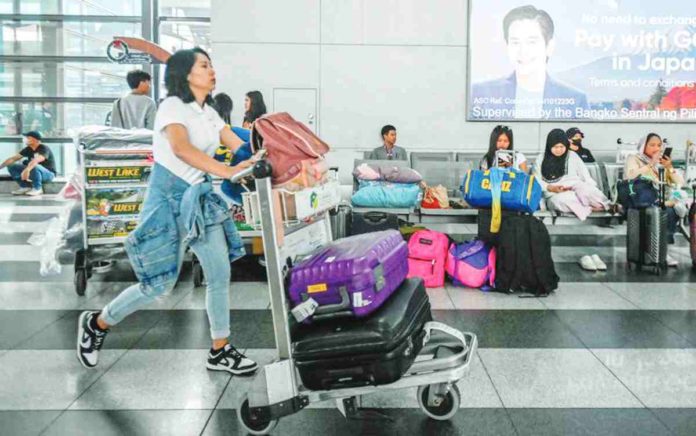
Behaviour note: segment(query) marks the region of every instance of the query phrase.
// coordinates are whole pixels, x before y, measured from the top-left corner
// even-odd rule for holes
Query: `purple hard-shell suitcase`
[[[292,268],[290,279],[289,297],[293,307],[311,298],[315,300],[319,305],[313,317],[314,320],[344,316],[364,317],[379,308],[405,279],[408,273],[408,248],[400,233],[394,229],[384,231],[353,236],[334,241],[317,250]]]

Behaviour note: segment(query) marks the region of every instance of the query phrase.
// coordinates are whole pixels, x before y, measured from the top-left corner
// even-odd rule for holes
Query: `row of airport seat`
[[[412,168],[417,171],[423,176],[423,180],[430,186],[442,185],[447,188],[449,196],[457,199],[460,195],[460,185],[468,170],[477,168],[481,158],[481,153],[443,152],[411,152],[408,160],[399,161],[395,160],[383,160],[355,159],[354,168],[363,163],[382,165],[392,165]],[[586,164],[591,176],[597,183],[599,188],[608,198],[612,198],[612,191],[617,181],[623,177],[623,165],[612,162],[598,161],[600,162]],[[413,210],[401,209],[396,210],[378,209],[382,211],[387,211],[401,215],[416,213],[420,216],[467,216],[476,215],[477,211],[473,209],[448,209],[442,210],[413,208]],[[542,210],[534,214],[542,218],[549,218],[554,222],[561,217],[574,217],[573,215],[557,213],[546,210]],[[606,220],[614,217],[609,213],[594,212],[589,218],[593,220],[599,219]],[[531,166],[535,165],[536,157],[528,157]],[[354,179],[354,192],[357,188],[357,181]]]

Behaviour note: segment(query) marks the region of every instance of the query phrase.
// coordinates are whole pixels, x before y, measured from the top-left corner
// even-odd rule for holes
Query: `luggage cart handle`
[[[431,334],[433,330],[439,331],[447,334],[457,339],[461,342],[464,349],[466,352],[470,349],[472,344],[467,342],[466,338],[464,334],[458,330],[448,326],[440,322],[434,321],[426,322],[423,328],[426,334],[424,338],[424,344],[426,344],[430,339]]]
[[[432,321],[426,323],[423,328],[425,332],[423,341],[424,345],[421,353],[427,354],[431,353],[435,354],[440,346],[456,351],[454,355],[426,360],[420,361],[416,361],[408,371],[415,373],[437,372],[450,369],[467,367],[473,358],[478,346],[477,336],[472,333],[464,333],[459,331],[439,322]],[[456,339],[456,342],[440,343],[436,339],[434,344],[430,344],[431,340],[431,332],[438,331]]]
[[[228,180],[233,183],[237,183],[241,180],[247,177],[252,176],[256,179],[260,179],[265,178],[270,176],[272,172],[272,168],[270,163],[265,160],[258,160],[254,165],[243,170],[237,173]]]

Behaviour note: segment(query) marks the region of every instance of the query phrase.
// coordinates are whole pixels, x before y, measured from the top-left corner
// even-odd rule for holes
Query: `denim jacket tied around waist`
[[[230,263],[245,255],[244,245],[223,199],[213,192],[210,178],[206,176],[205,181],[199,184],[191,185],[172,173],[164,167],[156,163],[153,168],[150,178],[147,195],[140,216],[138,226],[129,235],[125,244],[126,251],[138,280],[145,288],[167,286],[176,281],[178,274],[180,246],[182,242],[177,223],[177,217],[182,220],[187,233],[183,241],[187,245],[206,238],[206,229],[211,226],[222,225],[228,246],[228,255]]]

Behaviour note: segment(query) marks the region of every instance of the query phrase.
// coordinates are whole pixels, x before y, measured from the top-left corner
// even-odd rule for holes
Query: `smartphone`
[[[669,158],[671,157],[672,149],[674,148],[670,147],[666,147],[664,152],[663,155],[663,157],[667,157]]]

